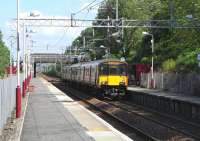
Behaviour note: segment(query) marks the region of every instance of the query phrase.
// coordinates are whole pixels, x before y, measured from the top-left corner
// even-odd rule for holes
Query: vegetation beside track
[[[10,53],[4,42],[2,40],[2,36],[3,36],[0,30],[0,78],[4,77],[4,76],[6,72],[6,67],[10,66],[9,65],[9,55]]]
[[[200,37],[199,39],[200,33],[198,28],[194,29],[178,29],[170,28],[166,29],[146,28],[140,28],[124,29],[124,38],[122,39],[120,34],[118,37],[108,36],[107,29],[105,28],[95,28],[95,34],[94,39],[99,39],[93,41],[93,28],[86,28],[74,41],[72,46],[81,48],[83,44],[83,37],[86,37],[87,46],[87,50],[84,51],[91,56],[89,57],[99,59],[105,54],[105,50],[98,47],[102,45],[110,48],[110,51],[113,57],[119,58],[125,56],[128,62],[132,64],[135,63],[142,63],[151,64],[151,59],[152,55],[151,50],[151,36],[146,36],[142,35],[142,31],[147,31],[154,35],[155,41],[155,51],[154,55],[155,59],[155,69],[165,71],[188,72],[199,72],[200,70],[198,67],[197,54],[200,53]],[[183,2],[182,0],[172,0],[173,6],[171,7],[171,11],[173,11],[173,16],[170,18],[170,0],[142,0],[144,1],[136,0],[119,0],[119,17],[127,19],[152,20],[168,20],[173,17],[172,22],[174,25],[179,24],[184,24],[195,25],[199,22],[200,12],[200,0],[188,0]],[[98,10],[97,19],[108,19],[106,18],[115,19],[116,14],[114,9],[116,0],[108,0],[100,6],[102,8]],[[111,28],[109,34],[115,33],[121,29]]]

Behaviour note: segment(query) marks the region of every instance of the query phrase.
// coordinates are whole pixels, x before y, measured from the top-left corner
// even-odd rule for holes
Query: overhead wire
[[[77,12],[76,12],[72,14],[76,15],[87,9],[89,9],[87,8],[98,0],[93,0],[93,1],[83,8]]]
[[[58,46],[59,42],[61,42],[64,38],[66,34],[70,27],[68,27],[59,39],[55,42],[53,46]]]
[[[91,6],[90,9],[92,9],[104,2],[107,0],[104,0],[98,3],[96,3],[96,4]]]

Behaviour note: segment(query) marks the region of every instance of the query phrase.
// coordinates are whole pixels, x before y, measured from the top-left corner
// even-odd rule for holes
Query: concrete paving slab
[[[34,92],[30,93],[26,115],[24,122],[23,130],[22,132],[21,141],[81,141],[103,141],[107,140],[112,141],[127,141],[132,140],[115,129],[113,127],[97,116],[83,107],[78,103],[59,90],[55,87],[45,80],[41,78],[35,78],[32,83],[35,87]]]

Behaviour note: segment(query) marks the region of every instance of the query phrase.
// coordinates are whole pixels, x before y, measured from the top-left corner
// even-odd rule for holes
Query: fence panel
[[[169,73],[155,73],[154,76],[156,89],[159,89],[169,91],[175,93],[185,94],[192,95],[199,95],[200,91],[200,75],[193,73],[187,74]],[[146,73],[141,75],[141,87],[149,88],[150,79],[151,75],[150,73]]]
[[[2,129],[3,131],[4,126],[6,123],[8,118],[11,117],[12,112],[15,108],[16,102],[16,91],[17,81],[16,76],[11,76],[9,77],[4,79],[0,79],[0,136],[2,133]]]

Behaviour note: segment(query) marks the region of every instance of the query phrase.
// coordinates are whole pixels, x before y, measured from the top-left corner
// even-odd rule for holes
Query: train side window
[[[108,65],[101,65],[100,68],[100,74],[103,75],[107,75],[108,73]]]

